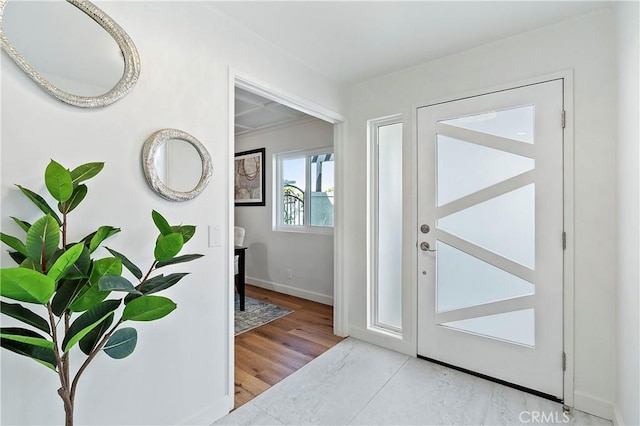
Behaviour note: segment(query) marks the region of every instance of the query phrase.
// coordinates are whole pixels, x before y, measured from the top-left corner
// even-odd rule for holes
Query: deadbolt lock
[[[430,232],[430,228],[429,225],[425,224],[424,224],[422,225],[421,225],[420,229],[423,234],[426,234]]]
[[[420,245],[420,249],[423,251],[431,252],[435,252],[436,251],[435,249],[431,249],[430,244],[427,242],[421,242]]]

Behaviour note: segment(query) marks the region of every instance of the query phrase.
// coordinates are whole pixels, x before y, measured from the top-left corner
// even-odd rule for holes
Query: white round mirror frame
[[[59,100],[74,106],[86,108],[95,108],[107,106],[117,101],[126,95],[134,86],[139,78],[140,70],[140,57],[132,40],[124,30],[104,12],[88,0],[65,0],[70,4],[78,8],[97,23],[113,37],[122,52],[124,60],[124,69],[123,76],[113,88],[103,95],[95,96],[81,96],[68,93],[58,88],[46,79],[32,67],[12,45],[6,36],[2,25],[3,13],[7,0],[0,0],[0,39],[2,47],[21,69],[44,90]]]
[[[166,199],[172,201],[187,201],[193,199],[202,192],[207,185],[211,178],[213,169],[211,158],[206,148],[193,136],[183,131],[175,129],[162,129],[152,134],[145,142],[143,148],[143,168],[145,176],[150,186],[157,194]],[[157,154],[160,148],[167,142],[174,139],[186,141],[194,147],[200,157],[202,164],[202,174],[200,179],[196,186],[190,191],[185,192],[173,190],[164,184],[160,178],[155,166]]]

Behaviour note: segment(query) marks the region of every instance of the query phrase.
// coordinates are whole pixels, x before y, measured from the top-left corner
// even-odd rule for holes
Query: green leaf
[[[152,218],[156,226],[162,235],[168,235],[172,233],[171,227],[167,221],[161,214],[154,210],[152,212]]]
[[[125,278],[119,275],[105,274],[99,279],[98,284],[100,291],[122,291],[133,294],[137,294],[141,295],[142,293],[135,289],[132,283]]]
[[[89,251],[87,247],[83,245],[83,249],[79,257],[76,261],[67,272],[64,276],[64,278],[70,280],[87,278],[92,264]]]
[[[160,262],[169,260],[179,253],[183,246],[183,238],[182,234],[177,233],[173,233],[168,235],[163,235],[159,237],[156,243],[154,254],[155,259]]]
[[[48,322],[43,318],[37,314],[19,304],[10,304],[0,300],[0,312],[13,318],[28,324],[49,334],[50,332],[50,327]]]
[[[10,339],[0,338],[0,346],[6,349],[24,356],[31,358],[53,370],[56,371],[56,359],[54,351],[52,349],[16,341]]]
[[[117,330],[110,338],[102,350],[110,357],[116,359],[121,359],[130,355],[135,349],[137,341],[137,331],[133,328],[128,327]]]
[[[84,248],[85,247],[83,243],[77,243],[61,255],[50,268],[47,275],[55,281],[59,281],[66,273],[75,263],[81,255]]]
[[[28,232],[28,231],[31,226],[31,224],[25,221],[23,221],[15,217],[12,217],[10,218],[14,220],[14,222],[18,224],[18,226],[26,232]]]
[[[158,262],[156,265],[156,269],[159,268],[170,265],[187,262],[203,257],[205,255],[199,254],[189,254],[181,256],[175,257],[166,261]]]
[[[108,329],[112,323],[114,318],[114,314],[112,311],[98,326],[94,328],[79,341],[79,346],[82,352],[88,355],[95,347],[104,334]]]
[[[74,300],[82,288],[89,282],[88,279],[81,279],[77,280],[64,280],[59,286],[51,302],[53,313],[59,317],[69,308],[72,300]],[[106,298],[106,294],[103,298],[94,303],[98,303]],[[87,306],[88,309],[91,306]]]
[[[53,160],[51,160],[45,171],[45,185],[53,198],[60,202],[65,202],[70,198],[73,192],[73,184],[71,174],[68,170],[58,163]]]
[[[62,348],[65,353],[92,330],[96,327],[116,309],[117,309],[120,304],[120,300],[107,300],[93,307],[78,317],[71,325],[62,343]]]
[[[166,289],[172,286],[178,282],[189,273],[175,273],[165,276],[161,275],[148,280],[140,287],[140,291],[145,295],[155,293]]]
[[[134,321],[151,321],[159,319],[167,315],[174,310],[177,306],[173,301],[167,298],[159,296],[142,296],[130,302],[125,308],[122,317],[123,321],[129,320]]]
[[[30,269],[34,271],[40,272],[42,267],[41,265],[37,264],[30,259],[26,258],[25,258],[19,266],[22,268]]]
[[[183,235],[183,239],[185,244],[193,237],[196,231],[196,227],[193,225],[181,225],[177,226],[172,226],[172,232],[176,233],[180,233]]]
[[[27,257],[27,252],[26,247],[22,241],[15,237],[7,235],[3,233],[0,233],[0,241],[1,241],[21,254]]]
[[[49,215],[46,215],[35,222],[28,231],[26,239],[26,243],[27,257],[37,264],[42,265],[46,264],[47,260],[51,259],[57,250],[60,238],[60,230],[58,225],[54,218]]]
[[[0,330],[0,338],[3,338],[32,345],[37,346],[53,349],[53,343],[37,333],[27,329],[15,327],[2,327]]]
[[[19,268],[6,268],[0,269],[0,295],[15,300],[31,303],[42,304],[46,304],[54,293],[56,285],[54,280],[47,276],[36,271],[30,269],[18,267]]]
[[[30,190],[19,185],[16,185],[28,199],[29,198],[43,213],[51,215],[56,221],[58,225],[62,225],[62,222],[56,213],[47,203],[43,198],[34,192]]]
[[[79,312],[89,309],[102,301],[109,295],[109,291],[100,291],[98,284],[99,278],[106,274],[111,274],[120,275],[122,272],[122,262],[116,258],[102,258],[94,261],[90,279],[90,284],[82,288],[69,307],[70,311]]]
[[[96,175],[102,170],[104,166],[104,162],[93,162],[80,165],[70,172],[72,178],[72,182],[75,184],[88,180]]]
[[[109,226],[101,226],[92,237],[89,243],[89,249],[92,254],[100,245],[104,240],[121,231],[121,228],[116,228]]]
[[[106,249],[115,257],[121,260],[123,266],[127,268],[136,278],[140,280],[143,276],[142,271],[125,256],[122,254],[105,246]]]
[[[67,201],[58,203],[58,210],[62,213],[68,213],[74,210],[83,200],[86,196],[88,191],[87,186],[83,184],[76,187],[73,191],[72,195]]]
[[[27,259],[26,256],[20,253],[16,252],[8,252],[9,256],[13,259],[15,263],[19,265]]]

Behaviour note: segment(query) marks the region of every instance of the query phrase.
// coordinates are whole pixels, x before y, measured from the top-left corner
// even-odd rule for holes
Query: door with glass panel
[[[546,82],[424,107],[418,109],[418,219],[417,240],[418,274],[418,355],[526,388],[557,399],[563,398],[563,81]]]

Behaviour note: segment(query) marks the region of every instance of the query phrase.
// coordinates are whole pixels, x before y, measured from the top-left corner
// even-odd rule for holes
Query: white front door
[[[418,282],[418,352],[420,356],[533,390],[559,400],[563,398],[563,80],[560,79],[424,107],[418,109]]]

